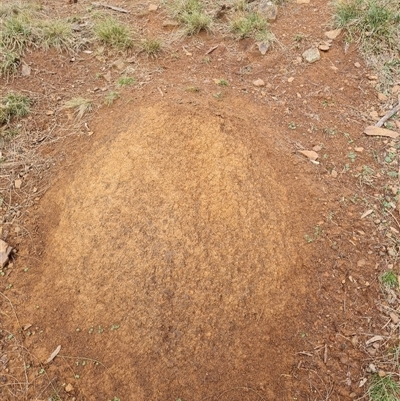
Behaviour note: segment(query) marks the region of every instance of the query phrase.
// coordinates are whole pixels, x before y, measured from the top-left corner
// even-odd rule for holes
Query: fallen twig
[[[118,12],[125,13],[129,13],[129,11],[125,9],[118,7],[106,4],[98,3],[92,3],[93,6],[100,7],[108,8]]]
[[[383,116],[375,125],[377,127],[382,127],[385,122],[398,112],[400,111],[400,102],[399,104]]]

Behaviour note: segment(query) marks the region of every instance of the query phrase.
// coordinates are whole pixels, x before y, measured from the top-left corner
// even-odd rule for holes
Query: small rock
[[[354,65],[356,68],[360,68],[361,66],[362,65],[358,62],[354,63]]]
[[[362,147],[356,147],[353,149],[357,152],[362,153],[364,150],[364,148]]]
[[[299,4],[309,4],[310,2],[310,0],[296,0],[296,3]]]
[[[310,160],[315,161],[317,160],[319,156],[318,155],[315,151],[303,150],[302,150],[298,152],[302,154],[305,156],[310,159]]]
[[[46,110],[46,115],[49,116],[54,115],[54,111],[48,110],[47,112]]]
[[[65,386],[65,391],[68,392],[72,392],[74,390],[73,386],[69,383]]]
[[[320,44],[322,45],[319,45],[318,49],[322,51],[326,51],[325,52],[329,51],[330,47],[331,46],[324,44]]]
[[[366,265],[366,263],[365,259],[362,259],[357,262],[357,267],[362,267]]]
[[[261,79],[256,79],[258,80],[254,80],[253,83],[254,86],[261,87],[265,86],[265,82]]]
[[[399,319],[398,315],[394,314],[396,313],[391,312],[390,315],[389,315],[393,323],[395,324],[399,323]]]
[[[379,115],[377,111],[375,110],[374,110],[371,112],[370,113],[371,118],[375,120],[379,120]]]
[[[152,4],[150,4],[148,8],[148,9],[151,13],[153,11],[157,11],[158,9],[158,5]]]
[[[258,11],[266,20],[271,21],[275,21],[277,17],[278,9],[278,7],[271,1],[267,0],[261,0],[261,1],[258,7]]]
[[[75,23],[71,25],[71,29],[76,32],[78,32],[82,31],[82,28],[80,24],[76,23]]]
[[[386,101],[388,98],[385,94],[381,93],[378,93],[378,99],[381,101]]]
[[[315,145],[313,148],[314,151],[317,152],[321,151],[322,149],[323,148],[319,145]]]
[[[303,53],[302,56],[307,62],[312,63],[316,62],[316,61],[320,60],[320,53],[318,49],[316,48],[310,48]]]
[[[340,34],[342,30],[343,29],[335,29],[337,30],[333,30],[325,32],[325,36],[332,40],[336,39]]]
[[[9,246],[5,241],[1,240],[0,241],[0,267],[1,269],[5,267],[9,261],[9,255],[10,255],[12,251],[12,247]]]
[[[381,378],[386,376],[386,372],[382,370],[379,370],[378,373],[379,377],[381,377]]]
[[[31,73],[31,67],[30,67],[26,64],[22,64],[21,75],[24,76],[29,76]]]
[[[22,185],[22,180],[18,179],[14,181],[14,186],[16,189],[20,189]]]
[[[111,82],[112,76],[111,77],[111,73],[109,70],[107,73],[103,75],[104,79],[108,82]]]
[[[171,20],[165,20],[164,22],[163,20],[162,26],[165,28],[173,28],[179,26],[179,23],[177,21]]]
[[[125,68],[125,64],[123,60],[119,59],[115,61],[114,61],[112,65],[112,66],[117,68],[119,70],[123,70]]]
[[[331,175],[333,178],[337,178],[338,174],[336,170],[332,170]]]
[[[378,76],[369,74],[370,75],[367,75],[368,80],[373,81],[374,81],[378,80]]]
[[[270,47],[270,44],[265,42],[259,42],[261,43],[257,43],[258,48],[261,54],[264,55],[266,54]]]
[[[395,94],[399,93],[400,91],[400,85],[394,85],[392,89],[392,93]]]
[[[288,80],[289,84],[290,83],[294,81],[294,77],[290,77]]]

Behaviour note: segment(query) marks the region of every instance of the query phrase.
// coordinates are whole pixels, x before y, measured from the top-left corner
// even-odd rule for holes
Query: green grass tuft
[[[387,271],[383,273],[380,277],[380,280],[383,286],[390,288],[395,288],[399,287],[399,283],[397,274],[392,270],[387,270]]]
[[[94,30],[96,35],[100,41],[112,47],[117,48],[123,50],[131,48],[133,46],[133,42],[130,35],[129,29],[118,21],[111,17],[96,23]]]
[[[0,47],[0,76],[7,77],[17,72],[18,67],[20,62],[20,57],[17,53]]]
[[[142,44],[142,48],[144,52],[151,56],[154,56],[161,51],[162,45],[160,40],[156,38],[147,38],[143,40]]]
[[[53,48],[59,51],[66,50],[71,50],[74,45],[74,41],[71,24],[67,22],[60,20],[48,20],[50,21],[45,21],[38,26],[38,40],[42,48],[46,50]]]
[[[28,16],[24,14],[18,14],[6,17],[2,22],[0,33],[0,41],[1,45],[9,51],[13,52],[22,53],[27,46],[32,43],[33,39],[32,24],[32,19]]]
[[[249,13],[238,13],[231,19],[230,24],[230,28],[237,38],[241,39],[245,38],[252,37],[263,34],[267,32],[268,24],[267,20],[260,14],[255,12]]]
[[[136,84],[136,79],[132,77],[127,76],[123,76],[118,79],[117,84],[120,87],[129,86],[134,84],[135,82]]]
[[[29,114],[30,110],[31,100],[27,97],[21,94],[12,92],[1,98],[0,103],[0,124],[2,125],[10,122],[13,117],[20,118],[25,116]]]
[[[368,392],[371,401],[398,401],[400,396],[400,387],[398,383],[389,375],[381,377],[377,374],[373,376]]]
[[[114,102],[116,100],[119,98],[119,93],[114,91],[109,91],[105,98],[105,103],[107,106],[111,106]]]
[[[204,5],[201,1],[197,0],[175,0],[170,3],[169,7],[172,11],[173,15],[179,22],[183,24],[185,28],[185,32],[189,35],[194,35],[198,33],[203,30],[209,30],[211,26],[212,22],[212,18],[205,13]]]

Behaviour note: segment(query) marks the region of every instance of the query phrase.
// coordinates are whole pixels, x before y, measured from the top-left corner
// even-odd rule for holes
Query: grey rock
[[[318,49],[316,48],[310,48],[303,53],[302,56],[307,62],[312,63],[316,62],[316,61],[320,60],[320,53]]]
[[[269,21],[275,21],[277,17],[278,9],[278,8],[272,1],[268,0],[262,0],[259,5],[257,9],[257,10],[263,17]]]

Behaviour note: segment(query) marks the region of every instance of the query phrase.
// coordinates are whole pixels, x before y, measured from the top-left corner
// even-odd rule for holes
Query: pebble
[[[398,94],[396,93],[400,92],[400,85],[395,85],[394,87],[393,85],[392,92],[394,94]]]
[[[385,94],[381,93],[378,93],[378,99],[381,101],[386,101],[388,98]]]
[[[325,32],[325,36],[332,40],[336,39],[340,34],[342,30],[343,29],[335,29],[337,30],[333,30]]]
[[[27,64],[23,64],[22,66],[21,73],[22,76],[29,76],[31,73],[31,66],[30,68]]]
[[[259,50],[262,55],[265,55],[269,49],[270,48],[270,44],[266,42],[261,42],[257,44]]]
[[[74,390],[73,386],[69,383],[65,386],[65,391],[68,392],[72,392]]]
[[[322,149],[323,148],[319,145],[315,145],[313,148],[314,151],[317,152],[321,151]]]
[[[253,81],[253,85],[259,87],[265,86],[265,82],[261,79],[258,79]]]
[[[303,150],[302,150],[298,152],[302,154],[305,156],[310,159],[310,160],[315,161],[317,160],[319,156],[318,155],[315,151]]]
[[[20,189],[22,185],[22,180],[18,179],[14,181],[14,185],[16,189]]]
[[[361,66],[361,64],[359,62],[355,62],[354,65],[356,68],[360,68]]]
[[[391,311],[390,315],[389,315],[393,323],[395,324],[399,323],[399,319],[398,315],[392,312]]]
[[[296,3],[299,4],[309,4],[310,2],[310,0],[296,0]]]
[[[325,44],[324,44],[322,44],[318,46],[319,50],[327,52],[328,50],[329,52],[330,46]]]
[[[310,48],[303,53],[302,56],[308,63],[313,63],[319,60],[320,60],[320,53],[318,49],[316,48]]]
[[[357,152],[362,153],[364,150],[364,148],[362,147],[356,147],[353,149]]]
[[[331,175],[333,178],[337,178],[338,174],[339,173],[335,170],[332,170]]]
[[[288,82],[290,83],[294,81],[294,77],[290,77],[289,79],[288,77]]]
[[[158,5],[152,4],[150,4],[148,8],[148,9],[150,12],[153,11],[157,11],[158,9]]]

